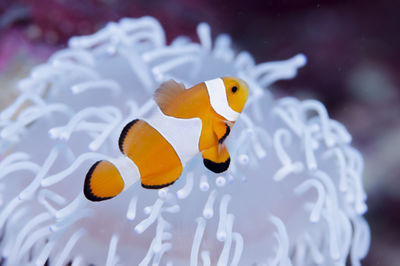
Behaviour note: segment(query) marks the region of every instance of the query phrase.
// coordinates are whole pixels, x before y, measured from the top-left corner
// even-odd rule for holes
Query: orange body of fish
[[[157,104],[156,110],[147,118],[134,120],[126,125],[121,133],[119,141],[119,148],[124,155],[122,167],[105,160],[96,162],[87,173],[84,186],[84,194],[90,201],[99,201],[112,198],[128,188],[140,179],[142,187],[150,189],[159,189],[173,184],[181,175],[184,165],[200,152],[202,153],[204,165],[210,170],[216,173],[221,173],[228,169],[230,162],[230,155],[224,143],[247,100],[249,91],[247,83],[239,78],[229,77],[224,77],[206,81],[187,89],[181,84],[171,80],[160,85],[154,95],[154,99]]]

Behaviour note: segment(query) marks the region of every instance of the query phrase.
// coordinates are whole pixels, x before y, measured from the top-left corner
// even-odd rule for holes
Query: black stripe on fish
[[[229,168],[230,162],[230,156],[225,162],[217,163],[207,159],[203,159],[204,165],[211,171],[215,173],[221,173],[225,171]]]
[[[226,127],[226,131],[224,135],[223,135],[218,141],[221,145],[223,142],[227,137],[230,133],[230,128],[225,122]]]
[[[150,189],[159,189],[172,185],[175,181],[165,184],[159,185],[146,185],[142,183],[141,184],[143,188]]]
[[[130,129],[135,123],[139,121],[139,119],[135,119],[126,125],[123,129],[120,135],[119,142],[119,148],[122,153],[124,153],[123,148],[123,144],[125,140],[127,134]]]

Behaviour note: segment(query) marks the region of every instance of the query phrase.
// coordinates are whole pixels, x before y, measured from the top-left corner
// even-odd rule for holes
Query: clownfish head
[[[247,100],[249,92],[249,89],[247,83],[243,80],[239,78],[231,77],[222,77],[222,79],[224,83],[229,106],[236,112],[240,113],[243,109]]]
[[[238,78],[232,77],[223,77],[215,79],[206,81],[205,80],[205,84],[209,95],[210,103],[215,112],[223,117],[228,121],[235,122],[243,109],[248,97],[249,91],[248,86],[246,82]]]

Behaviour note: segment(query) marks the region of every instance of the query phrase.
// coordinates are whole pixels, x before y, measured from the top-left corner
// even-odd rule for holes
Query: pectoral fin
[[[228,151],[225,145],[224,144],[220,144],[212,147],[206,150],[202,153],[204,165],[210,170],[215,173],[220,173],[225,171],[228,169],[230,162],[230,156]]]
[[[223,143],[230,133],[230,127],[226,122],[220,121],[216,121],[213,125],[214,132],[217,137],[219,144],[223,144]]]

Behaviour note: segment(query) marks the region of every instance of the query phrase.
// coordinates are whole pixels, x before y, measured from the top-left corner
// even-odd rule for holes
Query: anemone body
[[[369,248],[369,227],[363,217],[366,197],[362,183],[363,160],[359,152],[351,146],[351,136],[339,122],[330,119],[323,104],[314,100],[301,101],[294,98],[274,99],[267,89],[277,80],[293,78],[306,61],[302,54],[284,61],[257,64],[248,52],[235,53],[231,48],[229,35],[220,35],[213,42],[208,24],[200,24],[198,28],[200,43],[194,43],[182,35],[167,46],[163,31],[156,19],[145,17],[138,19],[123,19],[118,23],[111,23],[94,35],[71,38],[67,48],[54,54],[48,62],[33,69],[30,76],[19,83],[20,94],[14,103],[0,112],[0,196],[0,226],[2,234],[0,249],[3,265],[63,265],[229,265],[345,265],[348,258],[352,265],[359,265]],[[114,160],[119,157],[118,138],[122,128],[129,122],[153,109],[152,94],[160,83],[171,78],[189,87],[200,82],[222,76],[236,76],[248,81],[250,92],[248,102],[227,143],[232,159],[229,171],[221,175],[211,174],[202,164],[201,158],[197,157],[186,166],[180,179],[171,187],[157,191],[144,189],[137,185],[111,200],[99,203],[88,202],[82,195],[83,180],[87,171],[96,160],[105,159]]]

